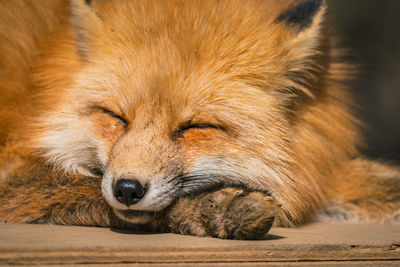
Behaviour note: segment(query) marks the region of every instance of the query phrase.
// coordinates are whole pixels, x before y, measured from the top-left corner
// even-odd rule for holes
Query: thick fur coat
[[[275,225],[290,226],[304,223],[316,217],[346,220],[400,222],[400,169],[365,159],[357,152],[361,142],[357,121],[353,115],[353,100],[349,92],[348,83],[355,71],[344,59],[345,54],[324,22],[325,2],[321,0],[203,0],[180,1],[132,0],[41,0],[2,0],[0,5],[0,218],[6,221],[147,228],[195,235],[244,239],[265,237],[275,218]]]

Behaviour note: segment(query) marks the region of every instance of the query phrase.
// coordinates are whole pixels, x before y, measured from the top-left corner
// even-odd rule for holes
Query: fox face
[[[65,49],[57,61],[72,61],[67,83],[56,94],[44,91],[50,107],[41,120],[35,135],[35,144],[52,163],[67,172],[102,176],[102,194],[120,217],[133,222],[147,221],[147,213],[162,210],[181,196],[197,193],[221,186],[235,186],[267,191],[279,200],[292,217],[316,203],[321,195],[310,193],[324,191],[314,180],[316,162],[330,161],[333,166],[338,156],[352,154],[354,132],[350,117],[340,106],[330,109],[332,99],[341,99],[340,93],[330,96],[321,88],[328,87],[328,73],[320,72],[321,66],[330,67],[329,59],[321,55],[326,45],[321,38],[321,23],[325,7],[323,1],[215,1],[71,1],[72,27],[64,32],[73,41],[57,45]],[[335,142],[325,144],[327,148],[311,154],[311,143],[324,143],[326,137],[336,136]],[[343,137],[333,129],[343,129]],[[324,101],[314,105],[317,98]],[[324,157],[327,152],[333,157]]]

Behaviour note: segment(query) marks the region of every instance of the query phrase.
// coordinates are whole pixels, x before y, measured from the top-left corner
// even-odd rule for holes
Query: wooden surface
[[[44,264],[50,265],[55,264],[110,264],[114,266],[124,266],[129,263],[140,263],[146,266],[246,266],[281,265],[292,266],[337,266],[343,264],[350,266],[400,266],[400,225],[327,223],[316,223],[294,229],[282,228],[274,228],[270,231],[271,236],[270,240],[262,241],[244,241],[224,240],[167,234],[134,233],[121,230],[104,228],[1,223],[0,228],[0,264],[19,264],[23,265]]]

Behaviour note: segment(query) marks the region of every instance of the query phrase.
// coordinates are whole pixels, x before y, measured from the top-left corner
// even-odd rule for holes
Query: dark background
[[[354,90],[359,110],[359,116],[365,124],[363,130],[366,146],[362,151],[371,157],[391,160],[396,163],[400,163],[400,0],[327,0],[328,6],[328,21],[335,26],[336,32],[344,40],[344,44],[350,48],[352,60],[361,66],[359,78],[355,83]]]

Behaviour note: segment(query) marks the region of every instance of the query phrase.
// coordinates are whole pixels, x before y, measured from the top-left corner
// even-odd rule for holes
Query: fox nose
[[[129,207],[130,205],[135,204],[141,200],[145,194],[145,189],[141,183],[138,180],[134,179],[119,179],[116,183],[114,187],[114,195],[118,202],[124,204]]]

